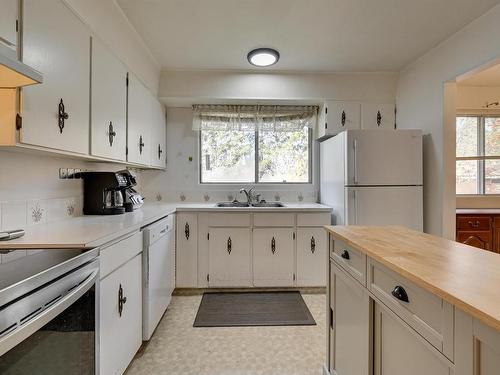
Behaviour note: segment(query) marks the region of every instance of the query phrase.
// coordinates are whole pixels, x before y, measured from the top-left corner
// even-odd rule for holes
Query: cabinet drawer
[[[368,258],[368,288],[377,298],[398,315],[422,336],[432,345],[451,360],[453,360],[453,330],[454,310],[453,306],[437,296],[423,289],[377,262]],[[395,295],[399,294],[399,298]]]
[[[459,216],[457,219],[457,229],[470,230],[491,230],[491,217],[471,217],[473,216],[461,217]]]
[[[289,213],[254,213],[254,226],[273,227],[293,227],[295,224],[295,214]]]
[[[297,226],[302,227],[315,227],[325,225],[331,225],[331,215],[328,211],[324,213],[301,213],[297,214]]]
[[[132,235],[116,242],[109,246],[105,247],[100,250],[100,278],[102,279],[114,270],[118,268],[136,255],[142,252],[143,240],[142,232],[137,232]]]
[[[250,227],[250,214],[246,213],[214,213],[209,215],[209,225],[212,227]]]
[[[458,230],[457,235],[456,241],[472,246],[486,250],[492,250],[492,233],[489,231],[470,231]]]
[[[339,265],[363,285],[366,286],[366,255],[348,246],[342,241],[337,240],[333,240],[333,248],[330,249],[330,254],[331,258],[335,260]]]

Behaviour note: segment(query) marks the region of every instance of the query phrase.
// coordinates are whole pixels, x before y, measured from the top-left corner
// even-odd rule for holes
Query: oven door
[[[99,261],[96,259],[36,290],[11,302],[0,310],[0,373],[5,375],[10,374],[49,374],[53,375],[66,374],[96,374],[96,345],[97,341],[96,324],[99,266]]]

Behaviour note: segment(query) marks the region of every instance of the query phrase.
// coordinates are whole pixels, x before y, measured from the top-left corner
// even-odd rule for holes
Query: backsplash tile
[[[26,225],[33,225],[42,223],[46,222],[47,215],[46,202],[43,200],[33,200],[27,202],[26,217]]]
[[[1,211],[2,219],[1,221],[2,225],[2,229],[6,230],[24,228],[27,222],[26,217],[26,201],[14,201],[12,202],[3,202],[1,205]]]

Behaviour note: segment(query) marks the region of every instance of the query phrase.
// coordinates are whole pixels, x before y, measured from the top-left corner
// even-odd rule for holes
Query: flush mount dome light
[[[247,58],[250,64],[260,67],[265,67],[273,65],[277,63],[279,59],[280,55],[276,50],[269,48],[260,48],[252,50],[248,53]]]

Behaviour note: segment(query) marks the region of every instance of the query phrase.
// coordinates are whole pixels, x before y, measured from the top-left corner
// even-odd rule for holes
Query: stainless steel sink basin
[[[284,204],[280,202],[260,202],[258,203],[253,203],[252,206],[255,207],[284,207]]]
[[[218,202],[216,205],[216,207],[249,207],[248,203],[241,202],[235,201],[231,202],[227,201],[229,202]]]

